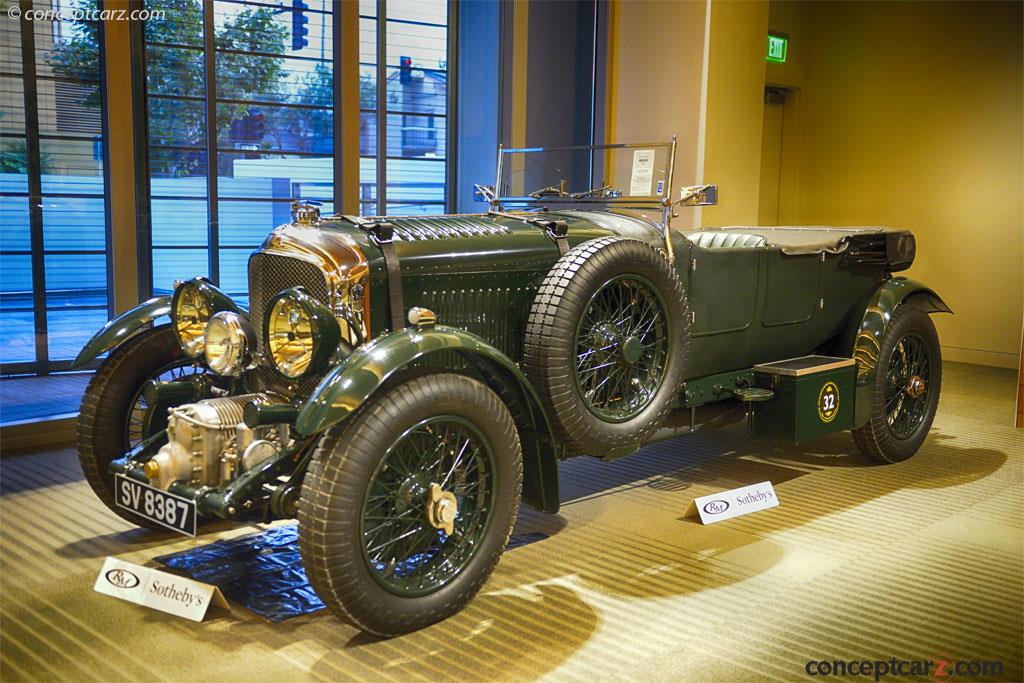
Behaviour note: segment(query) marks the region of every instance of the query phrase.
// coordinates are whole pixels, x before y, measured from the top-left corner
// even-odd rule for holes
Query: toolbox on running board
[[[771,390],[774,394],[771,400],[752,403],[751,432],[757,436],[785,439],[798,443],[837,431],[847,430],[853,428],[856,369],[854,359],[811,355],[753,366],[755,387]]]

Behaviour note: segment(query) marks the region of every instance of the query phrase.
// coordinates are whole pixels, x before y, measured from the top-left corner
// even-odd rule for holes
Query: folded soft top
[[[787,254],[805,254],[826,252],[831,253],[841,253],[848,248],[848,238],[858,235],[878,234],[890,232],[903,232],[892,228],[863,226],[838,228],[821,226],[787,226],[767,227],[745,226],[729,226],[727,227],[704,228],[699,232],[735,233],[760,236],[766,240],[768,246],[775,246]]]

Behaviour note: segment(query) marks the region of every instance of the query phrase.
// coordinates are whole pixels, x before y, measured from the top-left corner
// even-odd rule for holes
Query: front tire
[[[481,588],[502,555],[516,517],[522,482],[522,452],[513,419],[497,394],[470,377],[449,373],[437,373],[394,384],[372,399],[351,418],[327,431],[321,438],[303,483],[298,509],[300,551],[311,585],[333,612],[364,631],[387,637],[416,630],[458,613]]]
[[[109,471],[109,464],[147,437],[148,407],[140,393],[148,380],[172,380],[201,371],[183,353],[171,326],[161,326],[137,334],[112,351],[96,372],[88,385],[81,402],[76,430],[76,442],[81,466],[86,479],[96,495],[111,511],[138,526],[158,530],[165,528],[135,515],[116,505],[114,498],[114,477]]]
[[[882,463],[894,463],[906,460],[914,455],[925,439],[934,419],[937,408],[941,386],[941,353],[937,333],[930,318],[923,310],[903,304],[895,310],[884,334],[880,348],[870,421],[862,427],[852,431],[853,438],[859,449],[869,458]]]

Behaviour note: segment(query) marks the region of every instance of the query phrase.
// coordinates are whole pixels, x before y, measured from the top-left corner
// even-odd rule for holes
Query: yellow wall
[[[617,142],[667,138],[678,134],[676,187],[701,181],[716,183],[721,187],[718,206],[703,208],[703,215],[692,209],[681,209],[673,227],[681,230],[692,225],[756,224],[757,214],[764,76],[764,54],[768,17],[767,2],[712,1],[707,70],[706,126],[702,132],[700,122],[707,2],[699,0],[641,1],[614,2],[610,19],[608,140]]]
[[[607,121],[607,140],[614,143],[665,140],[678,135],[675,180],[677,186],[697,183],[700,103],[706,2],[702,0],[671,1],[615,2],[610,7]],[[696,211],[682,208],[674,226],[681,230],[694,224]]]
[[[793,86],[784,134],[780,218],[793,224],[884,225],[913,229],[918,241],[918,259],[907,275],[932,285],[956,312],[956,316],[935,316],[946,359],[1012,367],[1018,364],[1024,303],[1024,89],[1021,3],[731,2],[713,1],[708,46],[706,120],[701,157],[700,98],[704,43],[704,2],[615,2],[610,25],[609,141],[680,136],[677,186],[695,181],[703,159],[703,181],[720,184],[720,206],[704,209],[702,218],[685,210],[674,226],[755,223],[757,218],[764,84]],[[789,33],[789,57],[784,66],[764,63],[766,33],[769,28]]]
[[[797,224],[886,225],[911,228],[917,237],[918,259],[907,275],[932,285],[956,312],[956,316],[935,316],[946,359],[1014,367],[1018,364],[1024,287],[1024,76],[1022,72],[1021,3],[840,3],[822,2],[800,8],[772,7],[772,27],[790,32],[790,51],[799,61],[785,76],[800,85],[798,139],[783,142],[799,147],[801,157],[792,217]],[[781,78],[770,66],[768,79]]]
[[[774,0],[770,4],[768,30],[780,31],[788,36],[790,40],[788,47],[786,63],[766,62],[766,82],[771,85],[792,86],[799,87],[805,84],[807,76],[809,47],[812,33],[810,27],[813,3],[801,0],[791,1]]]
[[[759,191],[766,38],[768,23],[768,2],[712,2],[708,68],[708,87],[704,176],[705,181],[720,185],[718,206],[703,208],[702,225],[754,225],[758,221]]]

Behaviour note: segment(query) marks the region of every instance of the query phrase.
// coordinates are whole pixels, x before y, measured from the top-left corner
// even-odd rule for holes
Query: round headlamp
[[[211,317],[206,327],[204,342],[204,349],[206,364],[214,372],[220,375],[238,376],[250,362],[256,339],[253,327],[245,317],[232,311],[221,311]]]
[[[172,307],[172,320],[178,340],[184,352],[191,357],[198,357],[203,351],[205,330],[208,322],[213,313],[213,304],[209,297],[202,290],[200,281],[194,280],[188,280],[178,285],[173,296]]]
[[[212,315],[220,311],[228,311],[239,312],[237,305],[224,293],[203,277],[197,277],[190,280],[179,282],[176,286],[172,301],[171,317],[173,326],[180,345],[186,355],[195,358],[202,356],[204,349],[206,327]]]
[[[270,303],[265,319],[265,335],[267,352],[280,374],[289,379],[299,379],[324,367],[329,357],[337,348],[341,336],[337,321],[327,308],[301,288],[293,288],[283,292]]]

